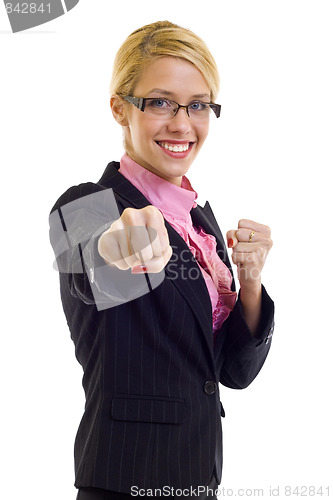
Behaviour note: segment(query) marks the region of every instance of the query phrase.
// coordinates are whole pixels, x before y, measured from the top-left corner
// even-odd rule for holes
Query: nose
[[[187,110],[184,108],[179,108],[179,109],[175,116],[172,117],[168,122],[168,129],[172,132],[179,132],[183,134],[184,134],[188,133],[191,129],[191,120],[187,113]]]

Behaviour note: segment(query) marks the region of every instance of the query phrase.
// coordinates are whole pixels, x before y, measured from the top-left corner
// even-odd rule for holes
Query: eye
[[[169,101],[165,99],[157,98],[155,99],[151,99],[148,101],[148,105],[152,108],[159,108],[161,109],[171,107],[171,105]]]
[[[191,103],[190,103],[189,107],[191,111],[196,112],[202,112],[209,111],[210,107],[209,108],[209,104],[199,101],[195,101]]]

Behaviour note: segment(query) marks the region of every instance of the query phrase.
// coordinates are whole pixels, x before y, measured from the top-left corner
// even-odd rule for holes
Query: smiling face
[[[209,128],[209,120],[197,120],[189,117],[185,109],[181,108],[174,117],[166,117],[143,112],[131,104],[116,96],[111,102],[113,113],[118,122],[123,125],[127,152],[131,158],[143,167],[174,184],[180,186],[182,177],[188,170],[201,148],[207,136]],[[139,81],[132,94],[136,97],[153,98],[167,98],[185,106],[194,100],[210,102],[210,90],[207,83],[202,74],[194,65],[182,59],[174,57],[162,57],[150,64],[143,72]]]

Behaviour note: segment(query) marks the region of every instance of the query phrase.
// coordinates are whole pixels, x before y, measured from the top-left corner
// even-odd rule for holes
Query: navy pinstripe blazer
[[[198,267],[188,246],[175,230],[166,221],[166,225],[174,255],[182,255],[182,273],[173,273],[168,263],[165,270],[165,278],[160,285],[145,295],[115,307],[97,310],[87,273],[60,273],[62,303],[76,351],[77,358],[84,370],[83,382],[86,398],[85,410],[75,441],[76,487],[94,487],[129,493],[133,485],[144,489],[168,486],[181,489],[207,485],[213,473],[219,483],[221,479],[222,461],[222,440],[221,417],[224,412],[219,396],[219,382],[228,387],[240,389],[249,385],[259,372],[269,351],[273,329],[274,306],[263,286],[261,323],[257,337],[252,337],[243,317],[241,303],[237,300],[235,307],[223,325],[213,347],[211,301],[201,272],[196,274],[198,279],[188,279]],[[127,207],[141,208],[151,203],[118,171],[119,163],[111,162],[97,184],[87,183],[69,189],[56,203],[52,212],[72,201],[112,187],[120,212]],[[224,240],[210,207],[207,202],[204,208],[198,206],[190,212],[194,226],[201,226],[206,232],[215,236],[219,255],[231,271]]]

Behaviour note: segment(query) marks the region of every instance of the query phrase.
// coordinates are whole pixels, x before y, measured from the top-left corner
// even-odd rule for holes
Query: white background
[[[82,371],[74,356],[74,349],[60,303],[57,273],[52,269],[53,255],[48,239],[48,213],[56,199],[71,185],[98,179],[109,161],[121,159],[123,137],[110,112],[108,88],[115,52],[129,33],[146,23],[167,19],[192,29],[206,41],[218,62],[222,82],[219,100],[223,107],[221,119],[212,124],[210,137],[188,175],[202,205],[208,198],[224,233],[235,226],[241,217],[271,225],[274,242],[262,279],[276,304],[276,329],[271,351],[259,377],[244,392],[221,388],[221,396],[225,407],[223,484],[225,496],[236,496],[238,488],[248,490],[243,496],[256,496],[254,489],[263,489],[267,499],[271,488],[280,488],[279,498],[286,498],[284,486],[328,486],[332,486],[332,325],[331,321],[332,239],[332,177],[333,88],[332,61],[333,33],[333,1],[320,0],[265,0],[141,2],[129,0],[123,2],[82,0],[72,11],[48,24],[12,35],[4,7],[0,5],[1,213],[1,261],[2,303],[0,380],[1,384],[1,498],[17,500],[26,491],[29,498],[48,500],[74,499],[73,442],[83,410]]]

